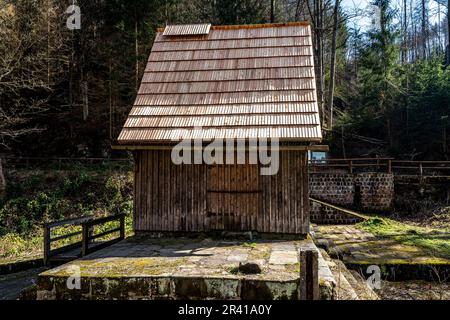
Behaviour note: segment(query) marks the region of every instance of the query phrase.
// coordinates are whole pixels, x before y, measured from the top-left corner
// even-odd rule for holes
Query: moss
[[[255,242],[255,245],[251,247],[250,246],[251,250],[249,252],[249,260],[266,260],[270,258],[270,254],[271,252],[270,247],[267,246],[262,244],[257,245]]]
[[[244,242],[242,245],[243,247],[252,248],[256,248],[257,244],[253,242],[253,243]]]
[[[287,265],[286,267],[287,271],[292,272],[299,274],[300,272],[300,263],[296,263],[296,264]]]
[[[374,217],[357,225],[362,230],[369,232],[382,239],[391,239],[396,241],[401,244],[418,248],[424,251],[428,256],[447,259],[450,259],[450,231],[446,230],[439,230],[414,226],[398,222],[387,218]]]

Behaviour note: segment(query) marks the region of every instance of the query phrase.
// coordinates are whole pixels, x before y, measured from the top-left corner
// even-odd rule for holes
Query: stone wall
[[[364,173],[362,174],[356,174],[354,179],[355,183],[355,200],[354,205],[365,209],[382,211],[391,209],[394,201],[394,178],[393,174],[381,173]]]
[[[362,219],[327,206],[322,205],[319,203],[311,201],[310,204],[310,222],[318,224],[354,224],[362,221]]]
[[[354,175],[350,174],[328,173],[310,173],[309,183],[310,189],[310,196],[329,203],[337,205],[348,206],[353,204],[355,191],[354,179]]]
[[[360,173],[356,174],[340,173],[310,173],[310,196],[317,199],[337,205],[366,210],[386,211],[392,208],[394,197],[394,175],[385,173]]]

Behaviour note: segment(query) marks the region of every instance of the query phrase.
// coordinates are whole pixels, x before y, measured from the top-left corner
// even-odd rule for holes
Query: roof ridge
[[[277,27],[281,27],[304,26],[309,26],[311,25],[309,21],[299,21],[297,22],[274,23],[256,24],[251,24],[229,25],[216,25],[218,26],[211,25],[210,29],[213,30],[225,30],[246,29],[269,28]],[[159,32],[164,32],[165,28],[166,27],[160,27],[156,29]],[[182,25],[198,25],[196,24],[179,24]],[[172,25],[169,26],[176,26],[176,24]]]

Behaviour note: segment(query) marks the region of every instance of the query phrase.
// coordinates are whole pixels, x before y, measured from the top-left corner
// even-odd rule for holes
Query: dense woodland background
[[[86,0],[72,1],[50,0],[0,0],[0,154],[20,156],[74,156],[105,157],[112,156],[111,149],[131,107],[154,39],[156,27],[172,24],[208,22],[214,24],[244,24],[309,20],[313,26],[318,91],[322,118],[327,141],[331,146],[332,154],[338,157],[365,156],[391,156],[401,159],[450,159],[449,129],[450,121],[450,66],[448,0],[372,0],[373,13],[367,12],[367,4],[350,11],[339,0]],[[73,3],[80,6],[82,15],[81,30],[68,30],[66,8]],[[366,28],[353,22],[372,16],[373,24]]]
[[[0,160],[6,156],[51,157],[125,157],[126,153],[112,153],[111,149],[133,104],[157,28],[169,24],[186,23],[243,24],[310,20],[313,31],[318,94],[325,136],[334,157],[391,156],[401,159],[419,160],[423,159],[450,160],[449,128],[450,122],[450,66],[448,0],[236,0],[0,0]],[[72,217],[91,215],[102,216],[120,212],[127,213],[127,229],[131,231],[133,176],[130,161],[116,163],[107,162],[95,166],[75,164],[71,161],[55,162],[28,170],[22,170],[6,165],[4,179],[0,162],[0,261],[39,254],[42,246],[42,223]],[[448,227],[450,219],[448,204],[440,205],[432,196],[425,195],[416,201],[422,206],[411,211],[437,228]],[[68,30],[66,9],[73,3],[79,5],[82,13],[81,30]]]

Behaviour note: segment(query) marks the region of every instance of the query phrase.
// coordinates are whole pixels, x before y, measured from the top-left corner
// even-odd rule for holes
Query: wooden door
[[[261,191],[259,188],[259,171],[257,165],[215,165],[208,166],[207,183],[207,229],[212,230],[241,231],[257,230],[257,220],[261,199]]]

